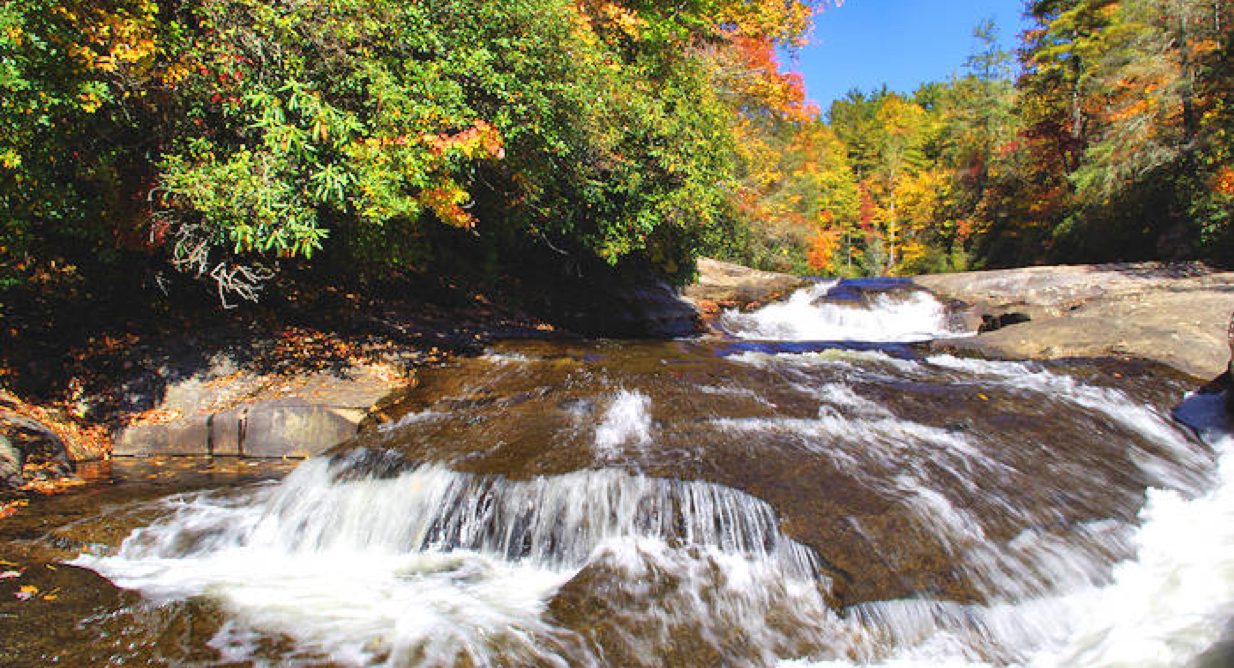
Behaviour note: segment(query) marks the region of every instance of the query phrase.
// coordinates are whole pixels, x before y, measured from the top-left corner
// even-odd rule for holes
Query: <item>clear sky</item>
[[[804,74],[808,97],[826,112],[832,100],[842,97],[851,89],[873,90],[885,83],[894,91],[912,92],[920,83],[945,79],[962,69],[965,59],[976,49],[972,29],[983,19],[994,18],[1004,47],[1013,51],[1023,27],[1023,0],[846,0],[841,7],[830,6],[817,15],[810,44],[784,59],[786,67]]]

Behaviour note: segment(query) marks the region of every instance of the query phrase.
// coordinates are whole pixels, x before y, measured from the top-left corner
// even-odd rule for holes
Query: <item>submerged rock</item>
[[[715,482],[767,501],[778,512],[783,532],[816,551],[841,605],[926,595],[962,602],[980,601],[996,589],[964,555],[981,554],[988,542],[1049,540],[1053,532],[1077,532],[1083,545],[1088,524],[1111,518],[1133,523],[1147,486],[1199,486],[1203,475],[1174,468],[1138,467],[1137,461],[1165,462],[1183,451],[1188,471],[1210,463],[1206,454],[1188,451],[1187,439],[1162,416],[1187,386],[1178,376],[1153,365],[1088,363],[1057,370],[1014,363],[970,361],[947,357],[924,362],[876,351],[838,350],[776,354],[765,345],[685,341],[669,343],[507,346],[438,370],[427,370],[388,425],[377,426],[336,452],[395,450],[406,463],[441,462],[456,470],[521,480],[614,466],[659,478]],[[1114,538],[1096,537],[1084,549],[1120,557],[1128,547]],[[1029,576],[1019,586],[1039,590],[1053,585]],[[1141,431],[1150,421],[1160,433]]]

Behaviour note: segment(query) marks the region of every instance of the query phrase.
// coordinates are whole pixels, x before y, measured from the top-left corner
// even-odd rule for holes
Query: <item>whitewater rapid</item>
[[[824,281],[797,291],[784,302],[767,306],[749,314],[734,310],[726,311],[720,318],[717,325],[729,335],[743,339],[773,341],[833,341],[886,343],[891,342],[919,342],[961,335],[965,333],[951,322],[945,306],[926,291],[906,290],[874,294],[868,304],[846,300],[829,300],[829,296],[840,285],[841,281]]]
[[[684,393],[755,406],[746,414],[675,415],[634,375],[597,381],[608,390],[583,402],[562,399],[569,429],[591,452],[592,468],[526,477],[459,472],[439,463],[406,460],[379,447],[403,430],[453,429],[442,406],[421,407],[382,429],[374,447],[306,462],[279,484],[166,499],[161,519],[132,533],[114,553],[85,553],[75,561],[158,604],[205,596],[219,604],[229,620],[209,643],[226,660],[254,660],[264,637],[286,636],[308,652],[307,658],[285,657],[279,665],[313,665],[324,658],[341,665],[437,666],[582,665],[936,666],[1117,667],[1188,666],[1227,637],[1234,614],[1234,449],[1220,395],[1188,395],[1174,417],[1133,400],[1117,388],[1092,384],[1057,366],[856,350],[772,353],[745,350],[716,359],[722,373]],[[836,572],[816,550],[794,539],[775,509],[757,496],[718,483],[655,477],[640,464],[677,457],[707,459],[711,437],[754,450],[772,441],[828,465],[875,496],[905,510],[914,530],[926,532],[976,595],[965,601],[930,594],[835,606]],[[1071,407],[1088,422],[1094,439],[1126,439],[1113,445],[1132,467],[1122,472],[1006,435],[1013,447],[991,449],[978,429],[923,421],[879,398],[908,386],[975,396],[997,411],[998,400]],[[953,334],[942,306],[923,293],[878,295],[861,311],[815,303],[829,288],[819,284],[788,303],[728,318],[733,336],[760,339],[913,341]],[[1077,488],[1054,488],[1054,480],[1038,480],[1044,496],[1066,505],[1102,497],[1110,475],[1133,476],[1149,481],[1136,517],[1073,517],[1050,503],[1023,507],[1013,492],[1046,474]],[[560,363],[529,355],[501,355],[492,363],[536,372]],[[743,368],[771,374],[772,384],[762,391],[729,382]],[[788,414],[772,400],[771,388],[813,406],[809,414]],[[878,515],[844,518],[854,538],[870,540]],[[488,437],[482,407],[465,422]],[[876,555],[895,570],[894,546]],[[1009,539],[997,529],[1020,526]],[[699,442],[682,445],[680,430]]]

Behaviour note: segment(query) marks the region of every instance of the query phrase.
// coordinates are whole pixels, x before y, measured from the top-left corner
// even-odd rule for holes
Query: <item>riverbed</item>
[[[905,284],[815,284],[782,303],[717,321],[725,336],[667,341],[511,342],[421,373],[418,385],[356,439],[302,464],[196,461],[130,463],[98,476],[82,493],[41,502],[0,525],[0,556],[16,576],[0,581],[0,623],[5,665],[112,663],[116,665],[677,666],[1181,666],[1220,661],[1227,624],[1234,616],[1234,464],[1219,395],[1189,395],[1193,380],[1162,365],[1124,360],[994,361],[929,352],[928,342],[968,334],[942,304]],[[21,601],[22,585],[38,589]]]

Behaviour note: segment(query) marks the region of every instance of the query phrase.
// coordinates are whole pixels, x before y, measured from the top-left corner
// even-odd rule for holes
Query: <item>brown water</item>
[[[312,459],[276,485],[289,465],[192,462],[123,464],[79,494],[42,501],[0,525],[0,557],[23,568],[22,577],[0,581],[0,660],[7,665],[394,665],[399,666],[646,665],[1185,665],[1219,638],[1234,608],[1234,506],[1220,465],[1227,445],[1215,400],[1195,398],[1186,412],[1206,433],[1207,445],[1169,417],[1191,382],[1159,366],[1109,361],[1026,364],[928,356],[901,344],[742,341],[733,340],[504,344],[484,355],[425,372],[383,425],[374,425],[327,458]],[[802,320],[775,311],[746,331],[783,331],[784,322],[882,324],[888,314],[853,315],[851,305]],[[912,312],[937,316],[919,296],[908,296]],[[940,330],[937,321],[903,327],[911,333]],[[18,602],[20,585],[35,585],[40,595]],[[814,294],[791,308],[823,308]],[[860,309],[896,308],[868,299]]]
[[[285,461],[255,461],[184,457],[92,462],[80,466],[79,473],[87,482],[84,487],[56,497],[35,497],[23,511],[0,522],[0,562],[0,571],[19,571],[22,577],[0,580],[0,665],[9,666],[180,665],[201,661],[212,665],[220,656],[206,645],[223,620],[216,607],[204,599],[162,607],[149,604],[136,592],[122,590],[94,572],[64,563],[84,551],[113,552],[131,531],[164,515],[176,499],[200,490],[260,485],[283,478],[297,463]],[[25,601],[15,597],[22,587],[36,586],[37,592]]]

